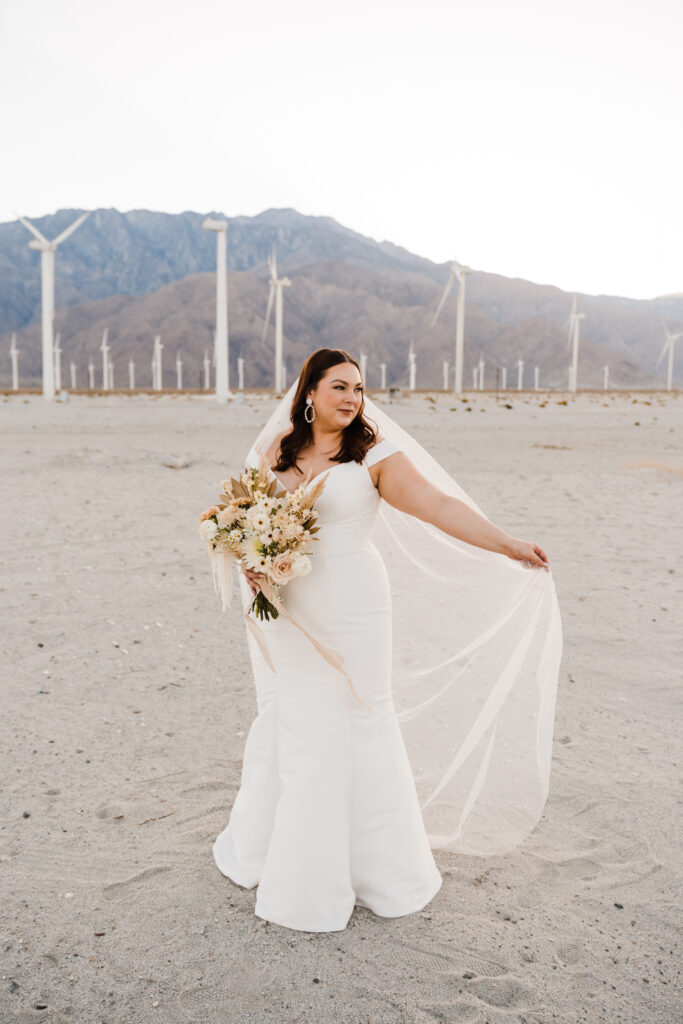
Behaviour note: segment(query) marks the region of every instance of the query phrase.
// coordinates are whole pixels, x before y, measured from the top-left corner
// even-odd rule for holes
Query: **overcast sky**
[[[253,215],[271,207],[293,207],[302,213],[330,216],[361,234],[393,242],[438,262],[456,258],[476,269],[557,285],[563,289],[644,298],[683,290],[683,3],[679,0],[386,0],[184,0],[0,0],[0,86],[2,103],[0,185],[0,221],[14,220],[13,210],[34,219],[63,207],[141,209],[171,212],[221,210],[228,216]]]

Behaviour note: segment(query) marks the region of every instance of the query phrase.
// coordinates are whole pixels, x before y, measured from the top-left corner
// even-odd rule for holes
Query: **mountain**
[[[323,345],[368,353],[368,385],[379,384],[379,361],[387,362],[388,382],[406,384],[408,345],[416,345],[418,387],[441,387],[443,358],[453,363],[456,300],[454,287],[434,328],[429,323],[449,274],[449,264],[436,264],[387,241],[378,242],[350,230],[328,217],[303,216],[293,209],[267,210],[255,217],[228,218],[228,250],[231,384],[236,382],[236,357],[245,356],[245,386],[269,386],[273,375],[272,327],[265,345],[260,344],[268,292],[267,256],[276,244],[279,271],[293,282],[284,292],[284,352],[290,378],[310,351]],[[205,214],[190,212],[174,215],[145,211],[99,210],[95,211],[57,250],[55,280],[55,330],[61,333],[64,380],[70,359],[77,363],[82,387],[90,355],[99,369],[98,348],[104,327],[108,328],[117,386],[127,381],[127,359],[136,361],[136,380],[142,387],[151,382],[152,337],[160,333],[164,344],[165,386],[173,386],[175,354],[181,351],[185,386],[199,386],[204,349],[211,351],[215,313],[215,234],[201,229]],[[538,365],[543,386],[565,387],[568,361],[566,322],[573,298],[558,288],[476,271],[468,276],[464,384],[471,382],[471,368],[483,355],[486,387],[495,385],[494,367],[508,366],[508,383],[517,377],[510,369],[519,357],[525,360],[525,385],[531,385],[533,365]],[[578,295],[579,309],[587,315],[582,322],[579,386],[601,387],[603,365],[609,364],[611,387],[661,387],[666,366],[654,367],[665,339],[660,317],[666,316],[671,328],[683,329],[683,296],[644,300]],[[12,330],[17,333],[21,382],[38,384],[40,373],[40,253],[27,247],[31,235],[19,221],[0,225],[0,348],[8,345]],[[55,215],[31,220],[48,239],[58,236],[82,211],[60,210]],[[9,358],[0,362],[0,383],[9,383]],[[683,377],[680,356],[675,379]]]

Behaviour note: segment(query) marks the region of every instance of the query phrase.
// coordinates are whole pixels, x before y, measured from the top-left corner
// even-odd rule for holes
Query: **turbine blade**
[[[269,294],[266,314],[262,338],[262,343],[265,342],[269,324],[269,320],[275,291],[275,286],[271,283]]]
[[[672,343],[671,339],[668,337],[660,354],[658,358],[656,364],[657,368],[662,359],[667,352],[669,348]]]
[[[442,294],[439,304],[431,322],[431,326],[434,326],[444,304],[447,296],[452,288],[455,278],[454,273],[451,269],[451,273],[448,281]]]
[[[54,239],[52,244],[56,246],[72,234],[89,215],[90,211],[88,211],[83,214],[64,231]]]
[[[43,242],[49,245],[48,241],[40,231],[36,228],[26,219],[17,214],[16,215],[18,219],[38,240]]]

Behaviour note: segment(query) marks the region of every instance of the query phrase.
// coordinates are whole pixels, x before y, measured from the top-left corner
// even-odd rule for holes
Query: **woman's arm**
[[[434,525],[448,535],[480,548],[503,554],[515,560],[523,560],[548,569],[549,562],[546,554],[538,545],[515,538],[480,515],[459,499],[448,495],[427,481],[403,452],[398,451],[375,464],[378,474],[376,485],[382,497],[391,505],[401,511]]]

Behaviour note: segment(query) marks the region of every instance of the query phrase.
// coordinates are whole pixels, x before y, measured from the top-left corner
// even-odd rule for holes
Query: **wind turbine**
[[[128,366],[129,372],[129,389],[132,390],[135,388],[135,365],[133,360],[130,357]]]
[[[482,356],[480,354],[479,366],[478,389],[481,390],[483,389],[484,375],[484,371],[485,363]]]
[[[609,366],[606,364],[603,368],[603,390],[608,390],[609,372]]]
[[[446,359],[443,362],[443,390],[447,391],[448,389],[449,367],[449,363]]]
[[[360,371],[363,384],[365,387],[365,383],[367,374],[367,354],[360,352]]]
[[[669,330],[666,324],[662,321],[666,335],[666,341],[664,346],[657,361],[656,365],[657,367],[668,350],[667,388],[672,391],[673,372],[675,348],[675,343],[679,338],[683,337],[683,331],[672,334]]]
[[[111,381],[109,375],[109,358],[108,360],[109,347],[107,342],[108,334],[108,328],[104,328],[102,340],[99,350],[102,354],[103,370],[103,390],[109,390],[111,386]]]
[[[154,339],[154,353],[152,366],[153,370],[153,390],[162,391],[162,357],[161,353],[164,346],[161,342],[161,336],[157,335]]]
[[[534,370],[534,390],[539,390],[539,367],[535,365]]]
[[[74,361],[70,361],[70,366],[71,386],[72,390],[76,390],[76,365]]]
[[[178,350],[176,361],[177,385],[177,389],[180,390],[182,389],[182,363],[179,350]]]
[[[216,318],[216,327],[214,349],[216,388],[216,399],[219,404],[226,404],[229,395],[228,318],[227,271],[227,221],[208,217],[203,221],[202,228],[216,232],[217,250]]]
[[[523,370],[524,362],[521,358],[517,360],[518,374],[518,380],[517,389],[522,390]]]
[[[449,278],[431,323],[434,326],[448,294],[457,279],[459,286],[458,291],[456,329],[455,358],[454,391],[458,394],[462,393],[464,338],[465,295],[466,291],[466,275],[471,272],[471,268],[464,266],[454,260],[451,266]]]
[[[505,390],[507,389],[507,367],[503,367],[502,370],[502,389]]]
[[[60,333],[57,333],[54,344],[54,386],[57,393],[61,392],[61,358],[62,350],[60,344]]]
[[[11,337],[11,344],[9,352],[11,361],[12,373],[12,387],[15,391],[19,389],[18,380],[18,354],[19,350],[16,346],[16,334],[13,333]]]
[[[386,363],[381,363],[380,366],[381,378],[381,382],[380,386],[381,390],[386,390]]]
[[[204,368],[204,390],[210,390],[210,362],[207,351],[205,349],[203,362]]]
[[[285,277],[278,279],[275,246],[273,246],[271,256],[267,259],[270,272],[270,286],[267,309],[262,338],[262,344],[265,343],[269,322],[270,314],[274,296],[276,301],[275,324],[275,355],[274,386],[276,394],[281,394],[284,389],[282,376],[283,348],[283,296],[282,291],[283,287],[290,286],[291,282],[289,278]]]
[[[578,372],[578,362],[580,321],[585,318],[585,314],[577,312],[577,299],[574,294],[571,313],[565,325],[568,329],[568,348],[572,346],[572,361],[570,365],[569,382],[569,389],[573,392],[577,392]]]
[[[416,356],[413,348],[413,344],[411,340],[408,358],[409,362],[409,390],[415,390],[416,376]]]
[[[238,368],[238,386],[240,391],[244,391],[244,359],[241,355],[237,360]]]
[[[49,242],[41,232],[26,219],[15,213],[19,220],[35,237],[29,244],[29,248],[41,251],[41,295],[42,317],[42,371],[43,397],[50,400],[55,399],[53,336],[54,324],[54,268],[55,252],[58,246],[80,226],[89,214],[89,210],[81,215],[64,231],[53,240]]]
[[[94,390],[94,375],[95,369],[94,364],[91,357],[89,360],[88,366],[89,386],[90,390]]]

